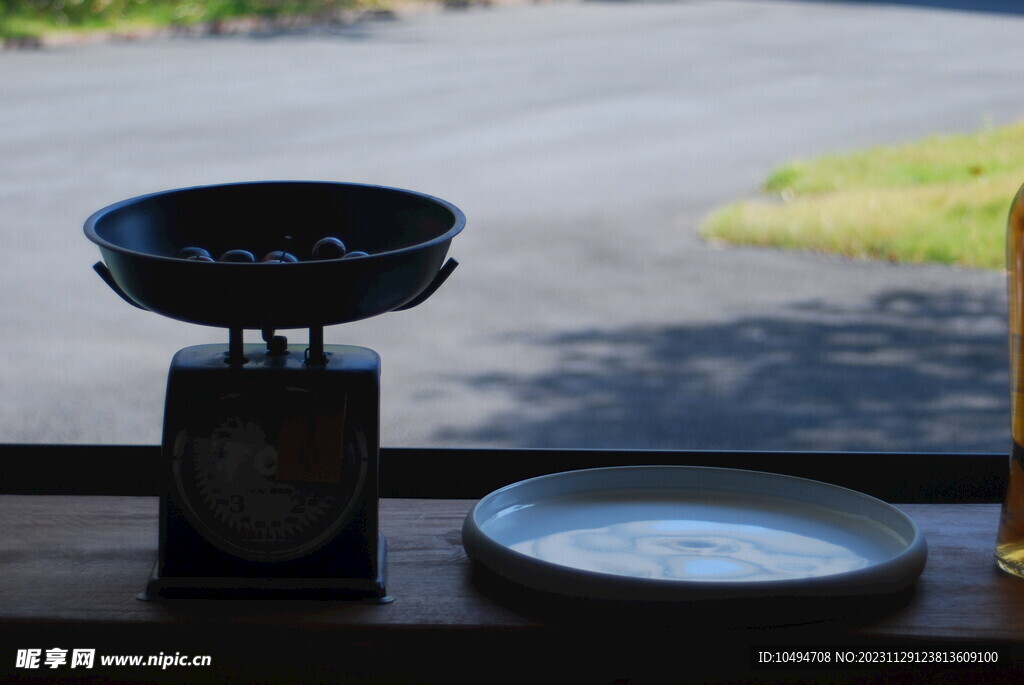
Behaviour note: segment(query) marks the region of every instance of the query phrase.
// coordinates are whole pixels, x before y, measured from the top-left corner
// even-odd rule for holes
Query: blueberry
[[[234,249],[226,252],[222,255],[219,261],[224,262],[228,262],[251,263],[256,261],[255,256],[250,251],[239,249]]]
[[[347,253],[344,257],[344,259],[354,258],[365,257],[369,256],[369,254],[363,251],[353,251]]]
[[[207,258],[211,261],[213,261],[211,255],[206,249],[200,247],[191,246],[180,249],[176,256],[180,259],[192,259]],[[206,259],[202,259],[202,261],[206,261]]]
[[[298,262],[299,260],[296,256],[288,252],[277,250],[279,251],[273,251],[267,254],[262,258],[261,262],[288,263]]]
[[[326,237],[316,242],[312,249],[311,255],[312,259],[317,260],[336,259],[344,257],[347,253],[347,249],[344,243],[339,239],[335,237]]]

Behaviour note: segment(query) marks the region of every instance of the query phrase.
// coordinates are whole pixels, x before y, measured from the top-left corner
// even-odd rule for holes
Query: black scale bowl
[[[95,212],[85,223],[85,235],[99,246],[103,261],[94,267],[112,288],[131,304],[181,321],[233,329],[284,329],[318,327],[354,321],[418,304],[435,291],[455,266],[455,260],[445,261],[451,241],[465,226],[464,213],[446,201],[408,190],[347,183],[284,181],[206,186],[162,192],[122,201]],[[191,261],[175,257],[182,248],[193,246],[205,247],[214,258],[231,249],[247,249],[259,258],[275,250],[289,251],[301,259],[295,263],[247,263]],[[310,261],[311,246],[325,236],[339,237],[349,249],[367,252],[367,257]]]

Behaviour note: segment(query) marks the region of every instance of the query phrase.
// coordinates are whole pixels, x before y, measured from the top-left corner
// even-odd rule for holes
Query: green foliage
[[[158,25],[190,24],[242,16],[277,16],[302,13],[317,14],[355,5],[356,0],[0,0],[0,37],[36,35],[57,30],[101,28],[116,28],[123,25]]]

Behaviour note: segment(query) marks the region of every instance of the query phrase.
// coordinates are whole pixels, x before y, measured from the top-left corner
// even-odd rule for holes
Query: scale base
[[[374,578],[325,578],[265,577],[257,578],[235,577],[203,577],[159,576],[159,564],[155,565],[145,591],[137,595],[138,600],[153,601],[180,599],[287,599],[347,601],[381,604],[391,603],[394,598],[386,594],[385,584],[387,547],[385,538],[380,535],[378,549],[378,576]]]

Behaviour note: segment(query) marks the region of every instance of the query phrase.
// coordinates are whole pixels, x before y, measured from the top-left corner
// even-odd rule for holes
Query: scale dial
[[[253,561],[285,561],[311,553],[330,540],[349,519],[366,473],[367,448],[360,428],[346,423],[344,401],[330,405],[306,390],[292,389],[258,401],[228,394],[194,413],[198,420],[188,423],[176,435],[171,458],[178,503],[194,527],[214,546],[230,554]]]

